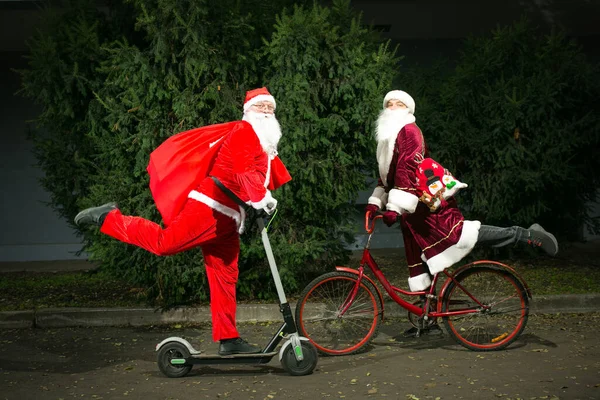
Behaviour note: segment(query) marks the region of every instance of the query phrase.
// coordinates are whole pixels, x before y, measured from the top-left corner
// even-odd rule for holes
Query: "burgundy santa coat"
[[[368,202],[402,214],[402,222],[409,230],[421,251],[421,259],[426,262],[432,275],[439,272],[459,261],[471,251],[477,241],[480,221],[466,221],[452,196],[444,201],[434,213],[417,197],[417,188],[416,173],[420,163],[428,156],[423,135],[416,124],[411,123],[404,126],[399,132],[394,142],[384,154],[378,155],[380,164],[383,160],[385,165],[379,167],[381,175],[378,186]],[[389,168],[384,171],[389,159]]]

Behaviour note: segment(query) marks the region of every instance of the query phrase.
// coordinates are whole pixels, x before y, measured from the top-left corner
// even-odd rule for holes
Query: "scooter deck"
[[[255,358],[259,359],[266,358],[271,358],[277,354],[278,354],[278,351],[272,351],[274,352],[262,353],[240,354],[224,355],[224,356],[217,354],[192,354],[190,357],[194,359],[203,360],[211,360],[234,359],[251,359]]]

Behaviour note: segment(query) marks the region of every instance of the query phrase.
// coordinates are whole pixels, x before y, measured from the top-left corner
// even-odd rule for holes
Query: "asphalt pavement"
[[[218,346],[211,338],[209,307],[183,308],[166,311],[147,308],[45,309],[0,313],[0,399],[190,399],[363,399],[380,398],[418,400],[427,399],[600,399],[600,345],[597,340],[600,294],[551,296],[534,295],[531,304],[529,322],[522,336],[506,350],[486,353],[470,351],[456,344],[446,333],[407,339],[400,335],[408,326],[405,310],[389,302],[385,304],[386,318],[372,345],[364,353],[339,357],[320,356],[316,370],[309,376],[293,377],[286,373],[276,357],[265,365],[229,365],[195,366],[186,377],[175,379],[167,378],[159,372],[156,361],[155,345],[169,336],[183,336],[198,349],[212,354]],[[252,343],[265,345],[278,328],[281,317],[277,304],[239,304],[237,315],[241,334]],[[79,262],[37,262],[28,264],[29,270],[58,271],[95,268],[94,264]],[[22,271],[25,264],[17,263],[16,270]]]
[[[600,342],[596,339],[600,313],[572,314],[532,315],[524,332],[519,339],[506,350],[491,352],[474,352],[457,345],[447,334],[406,339],[399,335],[409,324],[404,320],[387,319],[371,347],[361,354],[336,357],[319,357],[317,367],[311,375],[294,377],[287,374],[276,357],[264,366],[228,365],[196,366],[184,378],[167,378],[157,369],[155,344],[172,335],[184,337],[197,348],[212,352],[218,348],[211,340],[210,325],[187,326],[183,325],[130,327],[86,327],[0,330],[0,399],[14,400],[53,399],[232,399],[236,400],[319,399],[400,399],[405,400],[444,399],[600,399]],[[252,324],[242,323],[239,330],[251,343],[266,344],[279,326],[275,323]]]

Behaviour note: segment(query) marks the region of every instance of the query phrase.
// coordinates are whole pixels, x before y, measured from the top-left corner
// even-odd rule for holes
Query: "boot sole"
[[[259,350],[258,351],[248,352],[218,352],[218,355],[221,356],[240,355],[247,355],[258,354],[262,351]]]
[[[85,224],[98,224],[91,215],[94,211],[103,208],[107,208],[107,213],[117,208],[117,202],[109,202],[97,207],[88,208],[80,212],[75,216],[74,221],[76,225]]]

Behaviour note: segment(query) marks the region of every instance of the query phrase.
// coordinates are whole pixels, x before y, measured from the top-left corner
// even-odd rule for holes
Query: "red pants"
[[[409,277],[416,277],[424,273],[429,273],[429,270],[426,264],[422,262],[421,255],[422,251],[414,237],[408,226],[402,217],[400,221],[404,244],[406,257],[409,270]]]
[[[236,285],[238,277],[238,258],[240,246],[236,223],[233,219],[196,200],[188,199],[182,211],[167,228],[163,229],[160,225],[140,217],[125,216],[118,210],[111,211],[107,216],[101,228],[102,232],[123,242],[134,245],[160,256],[170,255],[200,246],[204,257],[210,292],[213,335],[213,340],[217,341],[239,336],[236,326]]]

